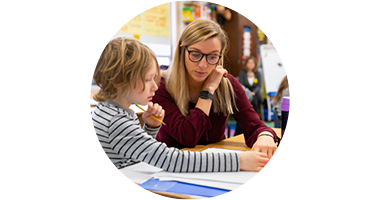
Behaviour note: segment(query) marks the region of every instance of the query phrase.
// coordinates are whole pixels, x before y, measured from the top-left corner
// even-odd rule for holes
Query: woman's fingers
[[[228,73],[226,69],[225,69],[221,66],[217,66],[216,69],[217,72],[221,74],[221,75],[226,77]]]
[[[255,151],[260,152],[266,154],[269,159],[272,157],[275,151],[275,149],[271,147],[265,146],[255,145],[251,150],[251,151]]]

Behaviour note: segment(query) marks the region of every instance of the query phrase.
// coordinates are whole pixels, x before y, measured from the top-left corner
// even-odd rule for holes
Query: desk
[[[252,149],[245,145],[244,133],[230,138],[225,139],[219,142],[205,145],[197,145],[193,148],[184,148],[180,150],[198,151],[199,152],[205,150],[209,148],[218,148],[227,149],[240,150],[249,151]],[[272,128],[276,133],[278,137],[281,137],[281,129],[279,128]]]
[[[251,149],[250,147],[246,146],[244,137],[244,133],[239,135],[225,139],[219,142],[205,145],[197,145],[193,148],[184,148],[180,150],[182,151],[187,150],[192,151],[196,151],[198,152],[203,151],[209,148],[215,148],[230,149],[239,150],[250,151]],[[168,197],[179,199],[193,199],[189,196],[164,192],[154,191],[150,191],[157,194]],[[276,133],[278,137],[281,137],[281,129],[279,128],[273,128],[273,129]]]

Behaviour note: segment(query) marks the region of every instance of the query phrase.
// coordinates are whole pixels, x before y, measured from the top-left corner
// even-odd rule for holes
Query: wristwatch
[[[213,94],[212,94],[208,91],[201,91],[199,97],[203,99],[209,99],[213,100],[214,96]]]

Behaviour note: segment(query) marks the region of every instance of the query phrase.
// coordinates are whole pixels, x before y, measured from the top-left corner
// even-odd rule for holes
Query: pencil
[[[152,118],[166,126],[166,124],[161,120],[152,115],[151,116]],[[137,104],[134,104],[143,111],[145,112],[145,110]]]

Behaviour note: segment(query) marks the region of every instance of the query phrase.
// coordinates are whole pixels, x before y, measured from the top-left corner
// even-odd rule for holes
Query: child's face
[[[142,83],[141,79],[138,79],[137,84],[135,89],[132,88],[126,97],[130,103],[136,103],[141,105],[145,105],[149,103],[152,99],[155,94],[155,92],[158,88],[158,87],[155,80],[156,78],[157,72],[157,68],[156,63],[152,58],[152,63],[144,79],[145,83],[145,89],[146,90],[142,91],[143,87],[143,83]]]

